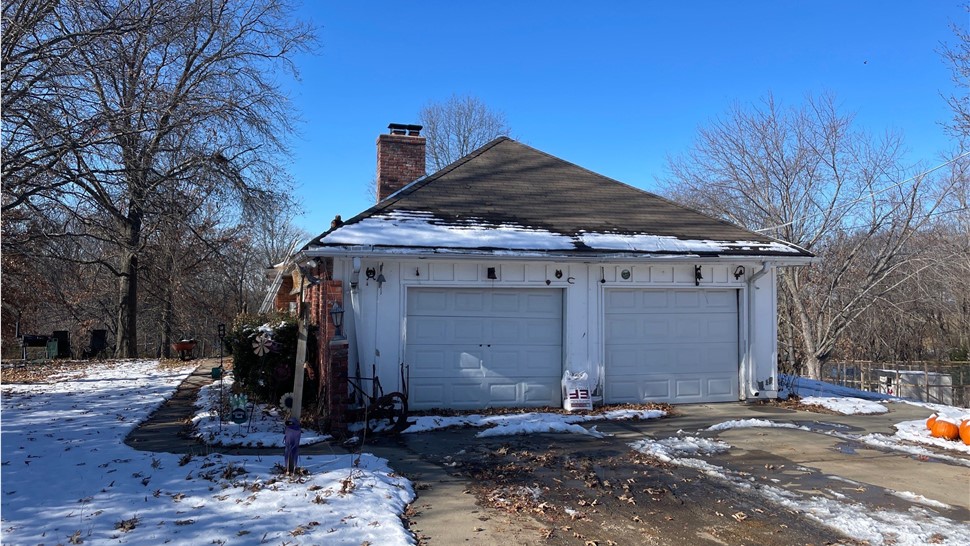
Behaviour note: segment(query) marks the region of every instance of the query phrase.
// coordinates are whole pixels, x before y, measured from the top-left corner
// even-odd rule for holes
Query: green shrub
[[[291,391],[293,386],[293,376],[298,338],[298,325],[295,317],[281,314],[258,315],[250,314],[241,314],[235,319],[231,331],[227,333],[226,341],[230,345],[234,360],[233,369],[236,382],[260,402],[278,404],[280,398],[283,394]],[[305,377],[303,401],[304,405],[313,404],[317,390],[314,382]],[[270,350],[263,355],[255,353],[254,344],[261,333],[271,338]]]

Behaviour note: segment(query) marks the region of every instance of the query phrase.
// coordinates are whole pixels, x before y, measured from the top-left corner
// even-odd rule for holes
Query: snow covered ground
[[[660,410],[632,410],[618,409],[594,415],[584,414],[566,414],[535,412],[484,416],[477,414],[445,417],[441,416],[423,416],[410,418],[414,423],[403,432],[408,433],[416,433],[457,426],[478,427],[490,427],[478,433],[476,437],[503,436],[540,433],[571,433],[601,437],[605,436],[594,427],[586,428],[579,424],[593,421],[639,419],[653,419],[663,417],[666,413]]]
[[[825,397],[813,396],[802,397],[800,402],[805,405],[814,405],[819,406],[834,412],[846,415],[857,414],[873,414],[888,413],[888,408],[886,405],[871,401],[852,397],[841,397],[829,396]]]
[[[299,478],[282,477],[275,468],[282,458],[211,455],[190,457],[134,450],[123,443],[124,436],[174,392],[174,388],[191,372],[190,368],[160,369],[155,361],[94,364],[84,377],[53,379],[50,384],[2,384],[2,544],[218,544],[235,543],[360,545],[365,544],[415,544],[399,518],[414,495],[410,481],[393,474],[386,461],[370,456],[303,456],[299,462],[309,473]]]
[[[794,385],[780,394],[784,398],[793,393],[801,396],[801,403],[809,405],[818,405],[842,414],[874,414],[885,413],[889,410],[886,404],[903,403],[927,408],[958,423],[964,419],[970,419],[970,409],[906,400],[878,393],[857,390],[820,381],[783,376],[783,384]],[[933,452],[908,443],[924,444],[949,451],[970,454],[970,446],[959,440],[953,441],[932,437],[923,420],[902,421],[894,425],[897,431],[894,437],[890,438],[880,435],[870,435],[850,438],[860,440],[873,446],[896,450],[918,455],[936,456]],[[943,457],[959,464],[970,466],[970,460],[963,458],[954,459]]]

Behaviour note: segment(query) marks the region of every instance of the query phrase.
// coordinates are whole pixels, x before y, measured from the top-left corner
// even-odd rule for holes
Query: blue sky
[[[665,174],[666,156],[688,151],[697,129],[727,111],[732,104],[758,102],[770,92],[785,104],[798,105],[807,94],[835,93],[845,111],[856,112],[858,127],[877,134],[891,128],[904,133],[911,163],[937,164],[941,152],[953,144],[940,127],[951,114],[939,93],[952,91],[950,75],[938,52],[941,42],[954,40],[949,24],[968,25],[968,13],[958,0],[893,1],[704,1],[578,2],[516,1],[488,2],[375,0],[368,2],[307,2],[296,15],[319,26],[320,50],[296,59],[302,80],[287,85],[302,123],[292,139],[293,157],[289,167],[304,214],[296,223],[314,235],[325,230],[336,213],[348,218],[371,206],[377,137],[391,123],[416,123],[419,110],[430,101],[443,101],[453,94],[477,96],[492,109],[504,112],[517,140],[607,176],[653,192]]]

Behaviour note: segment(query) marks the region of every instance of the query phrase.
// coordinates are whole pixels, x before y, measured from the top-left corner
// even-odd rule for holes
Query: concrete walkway
[[[165,452],[182,454],[186,453],[199,454],[213,450],[191,435],[191,418],[195,411],[194,403],[201,387],[212,382],[211,367],[218,365],[218,360],[214,364],[205,359],[179,386],[172,397],[126,437],[125,444],[139,450],[157,452]]]

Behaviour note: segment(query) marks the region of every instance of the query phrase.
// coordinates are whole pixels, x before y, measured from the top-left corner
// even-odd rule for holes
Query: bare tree
[[[948,193],[944,190],[931,192],[931,176],[909,176],[900,164],[901,139],[892,133],[877,139],[853,128],[852,117],[839,112],[834,97],[809,98],[801,108],[783,108],[769,96],[760,106],[735,106],[728,115],[701,129],[691,151],[668,161],[671,176],[666,182],[667,191],[681,201],[690,203],[709,213],[796,244],[817,254],[818,264],[781,271],[780,319],[792,321],[779,329],[791,354],[802,360],[810,377],[819,378],[822,363],[831,355],[850,323],[911,273],[918,256],[910,242],[915,232],[928,222]]]
[[[457,160],[499,136],[507,136],[511,133],[504,113],[491,110],[479,99],[473,96],[452,95],[449,99],[443,102],[430,102],[422,109],[419,116],[427,141],[427,158],[429,170],[436,171]]]
[[[108,254],[90,259],[113,274],[118,281],[115,322],[119,357],[136,355],[140,260],[146,247],[145,232],[172,204],[171,199],[188,200],[211,199],[242,211],[272,199],[275,188],[268,185],[285,149],[285,136],[291,131],[288,101],[276,84],[275,73],[280,67],[294,70],[290,57],[312,44],[312,28],[290,21],[291,8],[279,0],[131,0],[119,3],[109,0],[66,0],[50,3],[22,0],[4,8],[4,34],[28,27],[33,31],[20,33],[11,56],[24,61],[3,83],[24,97],[10,113],[17,131],[3,137],[4,158],[17,157],[16,165],[27,166],[10,173],[4,168],[3,191],[4,207],[21,207],[30,212],[56,207],[84,230],[48,235],[84,237],[104,242]]]
[[[950,67],[952,80],[957,90],[956,93],[944,96],[953,112],[953,118],[948,127],[952,133],[962,138],[970,137],[970,32],[965,25],[952,24],[952,28],[956,40],[956,44],[944,44],[941,53],[944,60]],[[965,10],[970,14],[970,4],[964,4]]]

